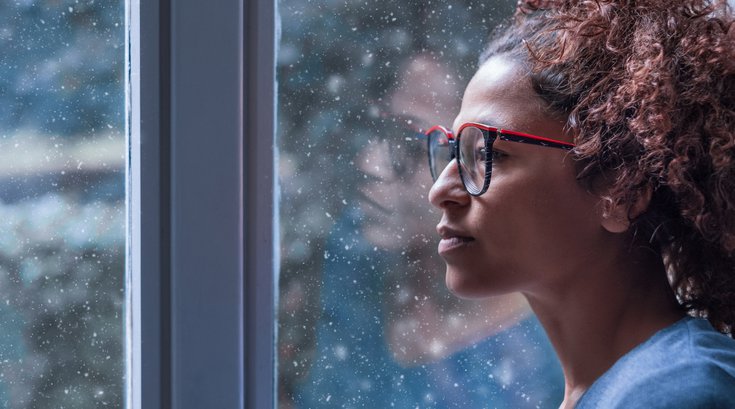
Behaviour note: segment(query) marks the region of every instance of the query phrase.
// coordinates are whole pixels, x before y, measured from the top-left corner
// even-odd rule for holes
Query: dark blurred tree
[[[76,137],[91,135],[112,129],[122,129],[124,108],[124,40],[124,2],[92,0],[19,0],[0,2],[0,115],[3,135],[14,129],[29,128],[53,135]]]
[[[13,246],[0,246],[0,282],[4,303],[0,325],[6,335],[18,334],[1,342],[2,376],[0,383],[6,399],[3,408],[66,408],[120,407],[124,401],[124,334],[123,329],[125,256],[124,251],[124,219],[119,201],[80,201],[78,197],[50,193],[38,198],[0,206],[0,216],[5,220],[0,236],[3,243],[16,242]]]

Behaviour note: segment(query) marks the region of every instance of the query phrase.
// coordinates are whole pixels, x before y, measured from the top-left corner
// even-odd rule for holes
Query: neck
[[[652,336],[655,332],[672,324],[684,316],[668,282],[664,265],[660,257],[647,249],[626,251],[625,254],[611,255],[606,262],[597,258],[584,263],[585,266],[594,266],[569,275],[570,279],[539,292],[523,292],[544,327],[559,357],[565,375],[565,398],[561,408],[572,408],[588,387],[626,353]]]

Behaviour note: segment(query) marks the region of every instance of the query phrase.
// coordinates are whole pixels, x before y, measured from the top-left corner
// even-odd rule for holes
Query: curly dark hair
[[[481,57],[481,63],[495,55],[506,54],[528,65],[533,90],[547,103],[549,112],[566,119],[568,127],[575,135],[578,176],[581,183],[604,180],[607,188],[603,197],[607,205],[632,205],[642,194],[651,193],[650,204],[645,212],[631,220],[635,239],[650,246],[660,253],[679,301],[693,315],[706,317],[717,330],[732,336],[735,323],[735,34],[732,11],[726,1],[686,0],[635,0],[535,1],[520,2],[514,25],[499,30]]]

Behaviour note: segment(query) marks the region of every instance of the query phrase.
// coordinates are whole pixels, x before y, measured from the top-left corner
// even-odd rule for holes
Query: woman
[[[467,89],[453,131],[437,126],[428,132],[434,181],[429,201],[441,211],[439,253],[446,260],[446,286],[461,297],[482,297],[521,291],[539,318],[562,363],[565,379],[564,408],[735,408],[735,342],[731,338],[735,314],[735,36],[732,13],[725,2],[653,0],[647,1],[535,1],[522,5],[515,24],[492,41]]]
[[[349,207],[337,220],[326,246],[326,257],[321,275],[320,317],[316,324],[316,347],[308,372],[292,393],[297,408],[365,407],[370,408],[476,408],[517,409],[547,407],[559,401],[562,395],[561,369],[537,319],[530,318],[525,301],[517,293],[478,301],[459,300],[449,294],[436,280],[441,259],[425,247],[434,230],[424,220],[435,215],[425,197],[431,180],[426,167],[424,146],[412,143],[433,120],[449,120],[459,106],[462,85],[446,79],[459,77],[450,67],[426,53],[409,56],[400,64],[395,86],[386,93],[382,109],[372,109],[379,131],[354,158],[356,169],[366,177],[360,185],[355,207]]]

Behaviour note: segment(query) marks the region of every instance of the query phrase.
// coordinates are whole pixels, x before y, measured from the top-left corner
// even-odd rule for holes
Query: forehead
[[[532,89],[527,74],[527,69],[522,64],[503,56],[495,56],[483,64],[472,78],[465,91],[460,112],[454,123],[455,131],[462,123],[471,122],[479,122],[523,132],[528,132],[533,125],[534,120],[548,116],[545,112],[543,103]]]

